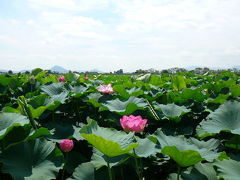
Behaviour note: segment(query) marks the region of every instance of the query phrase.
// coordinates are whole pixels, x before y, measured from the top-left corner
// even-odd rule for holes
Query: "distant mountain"
[[[62,73],[66,73],[70,71],[60,66],[53,66],[50,70],[54,72]]]

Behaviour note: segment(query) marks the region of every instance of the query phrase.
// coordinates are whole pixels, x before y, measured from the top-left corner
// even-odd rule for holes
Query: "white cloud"
[[[194,28],[201,29],[218,27],[222,27],[232,19],[233,15],[239,14],[238,9],[230,4],[235,4],[235,2],[239,7],[240,3],[236,3],[238,1],[231,1],[234,3],[229,3],[229,1],[214,0],[210,1],[205,0],[201,1],[195,0],[191,0],[172,1],[175,3],[168,3],[171,1],[135,0],[133,1],[124,1],[126,2],[121,4],[119,1],[117,12],[124,17],[124,21],[119,25],[118,29],[123,32],[134,31],[156,31],[160,30],[164,28]],[[162,2],[167,2],[165,4]]]
[[[78,69],[88,69],[97,68],[108,71],[122,68],[127,71],[134,70],[139,68],[146,69],[152,68],[159,69],[176,66],[180,67],[194,65],[213,66],[217,64],[222,65],[226,64],[231,65],[237,64],[236,56],[239,56],[240,26],[238,22],[240,17],[240,1],[236,0],[201,0],[203,1],[195,0],[123,0],[119,1],[107,0],[98,1],[94,0],[26,0],[28,4],[24,10],[29,13],[26,17],[13,19],[0,18],[0,43],[1,47],[0,54],[0,59],[8,59],[8,63],[3,66],[9,66],[10,68],[12,63],[22,69],[26,65],[44,67],[44,63],[49,66],[56,65],[61,65],[67,68]]]
[[[87,11],[93,9],[103,8],[108,6],[108,0],[103,0],[99,1],[95,0],[28,0],[30,4],[30,7],[35,9],[38,10],[44,10],[47,8],[54,9],[58,9],[70,11]]]
[[[226,49],[225,48],[224,53],[226,55],[235,55],[240,56],[240,47],[230,47]]]

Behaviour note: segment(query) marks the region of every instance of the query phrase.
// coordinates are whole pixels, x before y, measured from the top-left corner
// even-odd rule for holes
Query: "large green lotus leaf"
[[[129,151],[138,146],[138,143],[133,143],[134,138],[134,134],[132,133],[126,134],[126,133],[122,131],[118,131],[114,129],[106,128],[99,127],[96,122],[92,120],[89,124],[84,126],[80,131],[81,136],[83,137],[91,144],[101,152],[105,155],[111,157],[117,156],[128,153]]]
[[[192,99],[198,102],[202,102],[203,101],[209,97],[209,94],[204,94],[201,92],[202,90],[201,88],[191,89],[187,88],[189,89],[183,89],[182,92],[172,92],[168,93],[170,99],[174,102],[179,103],[183,103],[191,99]]]
[[[178,118],[182,115],[190,111],[190,110],[183,106],[179,106],[174,104],[169,104],[165,105],[161,104],[158,104],[154,106],[157,109],[161,109],[161,110],[166,117],[172,119],[177,119],[178,122],[179,120]]]
[[[12,78],[7,77],[4,75],[0,75],[0,84],[4,86],[4,87],[8,86],[9,83]]]
[[[152,86],[154,85],[150,85],[151,87],[151,90],[146,91],[144,92],[145,96],[146,99],[147,97],[147,100],[152,101],[156,100],[157,98],[160,102],[164,102],[162,99],[165,96],[166,99],[167,97],[165,93],[166,93],[166,90],[164,89],[159,89],[159,88],[154,86],[153,88]],[[161,101],[160,100],[159,98],[161,97]]]
[[[113,87],[114,91],[118,93],[116,94],[118,94],[125,99],[128,99],[130,95],[129,94],[126,90],[126,88],[122,85],[116,85],[114,86]]]
[[[139,144],[137,148],[135,148],[135,152],[138,157],[144,157],[146,158],[152,155],[154,155],[160,151],[160,147],[156,144],[147,138],[142,139],[138,137],[136,137],[136,139]]]
[[[121,101],[118,99],[113,100],[109,101],[108,100],[106,104],[103,105],[112,112],[116,112],[121,115],[129,115],[133,113],[133,112],[137,110],[141,110],[145,108],[147,105],[143,98],[137,98],[133,96],[132,96],[126,101]],[[103,108],[102,108],[102,110],[107,110]]]
[[[29,125],[29,121],[26,116],[20,115],[22,114],[12,113],[0,113],[0,139],[1,139],[8,133],[13,129],[13,127]]]
[[[214,99],[208,99],[207,102],[208,103],[223,104],[227,99],[230,95],[226,94],[220,94]]]
[[[86,92],[87,94],[87,89],[89,88],[82,86],[70,86],[71,92],[74,94],[71,96],[78,97],[79,97],[85,94]]]
[[[46,105],[45,102],[48,97],[48,95],[46,94],[39,94],[39,95],[32,97],[28,102],[28,104],[32,106],[33,108],[37,108],[41,106],[45,106]]]
[[[186,88],[186,84],[185,79],[183,76],[173,76],[172,79],[172,84],[174,89],[178,91],[184,88]]]
[[[237,97],[240,96],[240,85],[232,85],[230,88],[231,93],[233,97]]]
[[[37,80],[40,82],[42,83],[40,84],[46,84],[52,82],[57,82],[57,80],[56,75],[52,74],[49,75],[43,78]]]
[[[99,93],[92,93],[88,95],[87,98],[86,102],[92,103],[91,104],[95,107],[100,107],[101,105],[101,103],[99,101],[100,98],[104,96]]]
[[[73,173],[76,167],[80,165],[80,164],[88,161],[88,159],[79,152],[77,152],[73,150],[72,149],[69,153],[68,151],[67,157],[67,161],[65,167],[67,172],[69,173]]]
[[[80,75],[75,73],[70,73],[72,72],[65,74],[64,76],[66,79],[66,81],[70,81],[70,82],[79,80]]]
[[[203,138],[204,137],[219,133],[219,132],[224,131],[231,132],[232,134],[236,134],[240,135],[240,115],[239,111],[240,107],[240,102],[235,101],[231,102],[232,101],[227,101],[222,105],[215,111],[209,114],[207,118],[207,120],[203,120],[199,125],[197,128],[197,132],[198,136]]]
[[[190,150],[180,151],[174,146],[165,146],[161,151],[162,153],[170,156],[179,166],[183,167],[187,167],[195,164],[203,160],[204,160],[198,152],[194,150]]]
[[[71,178],[66,179],[68,180],[95,180],[94,175],[94,167],[92,163],[90,162],[86,162],[88,163],[83,163],[76,168]]]
[[[118,165],[119,165],[127,160],[130,156],[126,155],[123,155],[112,157],[107,156],[102,153],[95,148],[93,148],[93,153],[91,159],[91,161],[96,169],[98,169],[104,166],[108,166],[108,162],[109,164],[109,166],[112,167]]]
[[[33,128],[32,130],[30,125],[28,126],[17,126],[13,127],[13,129],[2,139],[1,143],[1,147],[4,148],[4,149],[9,147],[20,143],[25,141],[34,140],[39,137],[43,136],[50,135],[50,133],[48,129],[46,128],[42,128],[42,127],[38,129],[34,130]]]
[[[7,106],[3,108],[2,111],[2,112],[15,113],[20,113],[21,115],[21,111],[18,107],[17,109]]]
[[[36,139],[35,141],[31,141],[23,143],[13,146],[2,152],[2,164],[3,162],[2,172],[11,174],[14,179],[19,180],[27,179],[31,180],[36,179],[55,179],[58,172],[62,165],[61,161],[59,161],[61,157],[56,157],[54,152],[55,144],[51,142],[44,139]]]
[[[213,164],[211,163],[207,163],[203,164],[201,163],[197,163],[199,164],[195,164],[194,167],[190,167],[185,171],[182,174],[183,178],[186,180],[218,180],[216,172],[213,167]]]
[[[36,68],[32,70],[31,74],[35,76],[44,70],[40,68]]]
[[[45,113],[43,112],[49,107],[45,106],[41,106],[35,109],[30,105],[29,104],[29,108],[32,114],[33,118],[38,118],[43,114],[41,113]]]
[[[175,146],[179,151],[183,151],[192,150],[198,152],[201,156],[201,157],[210,162],[211,162],[219,156],[220,154],[216,152],[218,147],[220,143],[219,141],[215,139],[211,139],[207,141],[200,141],[194,138],[190,138],[188,139],[183,136],[168,136],[164,135],[162,131],[158,129],[155,136],[158,140],[162,148],[169,146]]]
[[[41,88],[41,90],[48,94],[51,98],[47,101],[50,101],[46,104],[51,104],[55,101],[60,101],[58,102],[64,103],[65,100],[69,92],[64,86],[64,83],[60,82],[58,83],[53,83],[49,85],[43,85]]]
[[[66,89],[64,86],[64,83],[62,82],[57,82],[59,83],[54,83],[47,85],[45,85],[41,86],[41,90],[48,94],[50,96],[58,95],[59,94],[67,90]]]
[[[22,142],[26,140],[29,136],[31,130],[31,126],[29,125],[25,125],[27,126],[13,126],[11,130],[11,131],[8,132],[0,142],[0,147],[3,149],[5,149],[9,147]]]
[[[223,178],[227,180],[239,180],[240,174],[240,162],[233,160],[229,159],[231,160],[227,160],[219,161],[213,164],[217,166],[217,170],[219,173],[218,175]]]
[[[134,87],[128,90],[126,90],[128,93],[134,96],[140,95],[144,94],[143,90],[139,87],[140,88]]]
[[[44,78],[42,77],[49,71],[43,71],[39,73],[33,78],[37,80]]]
[[[226,81],[222,80],[216,81],[216,82],[213,87],[212,89],[216,92],[219,93],[222,89],[227,87],[231,87],[231,86],[236,84],[236,81],[232,79],[230,79]]]
[[[75,126],[70,123],[56,123],[52,122],[44,125],[49,129],[54,131],[54,133],[47,137],[50,139],[55,142],[59,142],[58,143],[63,139],[74,138],[77,140],[83,140],[83,139],[79,133],[80,127]]]
[[[46,128],[41,127],[41,128],[34,130],[32,128],[32,130],[29,135],[26,139],[27,141],[32,140],[34,140],[38,138],[39,137],[43,136],[50,135],[50,131]]]
[[[164,85],[163,81],[159,75],[151,75],[151,77],[149,83],[159,87],[160,86]]]

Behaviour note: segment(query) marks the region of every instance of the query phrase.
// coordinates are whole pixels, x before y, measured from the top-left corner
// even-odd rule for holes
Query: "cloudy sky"
[[[88,70],[96,68],[107,72],[117,70],[121,68],[127,71],[133,71],[140,68],[145,69],[153,68],[160,69],[174,67],[200,66],[215,67],[231,67],[236,65],[240,65],[240,0],[117,0],[0,0],[0,69],[10,69],[14,70],[31,69],[37,67],[48,69],[55,65],[59,65],[67,69],[76,70]]]

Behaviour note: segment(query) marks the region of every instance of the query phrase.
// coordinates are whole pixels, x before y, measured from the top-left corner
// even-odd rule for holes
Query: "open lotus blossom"
[[[65,78],[62,76],[57,78],[59,82],[65,82]]]
[[[124,116],[120,119],[120,123],[123,129],[127,132],[140,132],[144,131],[144,129],[148,120],[146,119],[144,119],[140,116],[135,116],[132,115],[128,116]]]
[[[106,93],[113,93],[114,91],[111,85],[112,84],[107,84],[109,85],[100,85],[99,89],[98,90],[99,92]]]
[[[89,77],[85,76],[87,77],[84,77],[85,80],[89,80]]]
[[[74,146],[73,140],[66,139],[62,139],[60,143],[60,148],[62,151],[67,152],[71,151]]]

